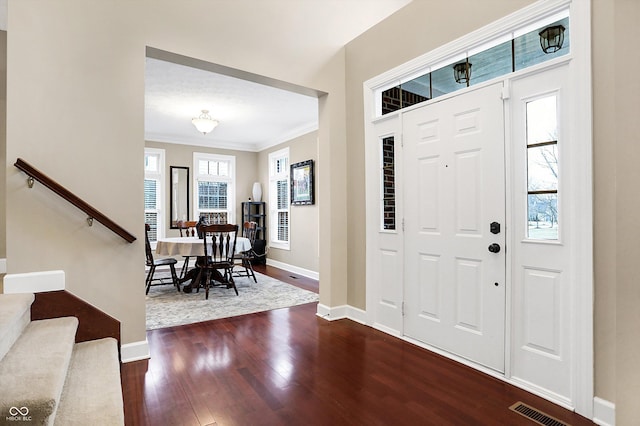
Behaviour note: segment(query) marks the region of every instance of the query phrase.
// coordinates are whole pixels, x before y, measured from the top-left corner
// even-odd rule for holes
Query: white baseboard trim
[[[150,354],[148,342],[146,339],[144,341],[140,341],[121,345],[121,357],[122,363],[125,363],[142,360],[150,358]]]
[[[295,266],[267,258],[267,265],[275,267],[312,279],[319,280],[319,272],[313,271]]]
[[[28,273],[10,274],[6,275],[3,280],[3,290],[5,294],[16,293],[37,293],[41,292],[65,290],[65,273],[61,270],[54,270],[52,271],[32,272]]]
[[[345,318],[362,324],[366,324],[366,312],[358,308],[348,305],[343,305],[335,307],[329,307],[319,303],[317,306],[317,311],[316,315],[328,321],[332,321]]]
[[[615,404],[601,398],[595,397],[594,400],[594,416],[593,420],[597,425],[606,426],[615,426]]]
[[[7,261],[6,263],[6,258],[2,258],[1,260],[0,258],[0,274],[5,273],[6,273],[7,269],[6,270]]]

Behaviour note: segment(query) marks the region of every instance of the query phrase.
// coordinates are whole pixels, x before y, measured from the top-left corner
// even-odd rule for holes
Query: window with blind
[[[203,217],[206,222],[212,224],[219,224],[234,223],[235,189],[235,157],[220,155],[200,153],[194,153],[195,185],[195,213],[194,220]]]
[[[164,168],[164,150],[159,149],[145,148],[144,165],[145,176],[144,179],[144,201],[145,223],[150,225],[149,238],[152,242],[156,241],[163,228],[163,218],[161,206],[163,176]]]
[[[290,213],[289,208],[290,204],[289,199],[290,190],[289,169],[289,148],[280,150],[269,154],[269,169],[270,187],[269,192],[270,218],[270,246],[288,250],[289,248],[289,233],[290,227],[289,221]]]

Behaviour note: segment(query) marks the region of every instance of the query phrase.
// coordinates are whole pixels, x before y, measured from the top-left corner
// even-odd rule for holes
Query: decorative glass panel
[[[531,239],[558,240],[558,190],[559,186],[558,177],[558,143],[557,96],[553,95],[531,101],[526,103],[527,151],[528,231],[527,236]]]
[[[382,168],[381,172],[382,184],[382,228],[386,230],[396,230],[395,193],[395,166],[394,143],[394,137],[388,137],[381,140],[381,148]]]

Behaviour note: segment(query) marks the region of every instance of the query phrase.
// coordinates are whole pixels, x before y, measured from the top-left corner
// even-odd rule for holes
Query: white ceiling
[[[317,97],[303,95],[234,77],[148,57],[146,61],[145,102],[145,136],[147,140],[253,151],[257,151],[318,129],[318,104]],[[205,135],[197,131],[191,122],[192,118],[197,117],[204,108],[219,124],[213,131]]]
[[[183,61],[165,60],[163,55],[148,55],[146,73],[145,140],[253,151],[258,151],[317,129],[318,125],[318,108],[317,95],[311,92],[282,90],[282,84],[266,85],[254,82],[269,80],[265,78],[234,78],[235,72],[212,72],[219,65],[187,67]],[[293,58],[309,57],[310,53],[318,58],[326,57],[333,52],[407,4],[412,0],[271,0],[252,4],[251,22],[267,25],[269,29],[277,29],[278,34],[287,36],[278,37],[278,50]],[[210,133],[203,135],[197,131],[190,121],[204,109],[210,110],[209,114],[221,123]],[[239,20],[233,31],[242,33],[242,28],[237,28],[246,20]],[[273,15],[274,7],[284,13]],[[268,15],[270,20],[260,19],[261,14]],[[292,37],[291,34],[304,34],[304,37]],[[275,47],[265,39],[266,46]],[[306,28],[301,33],[301,25]],[[238,5],[233,1],[229,5]]]

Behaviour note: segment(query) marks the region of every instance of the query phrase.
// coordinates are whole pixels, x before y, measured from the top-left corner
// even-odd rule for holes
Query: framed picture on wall
[[[291,205],[310,205],[314,204],[314,180],[313,159],[301,162],[290,165],[291,197]]]

